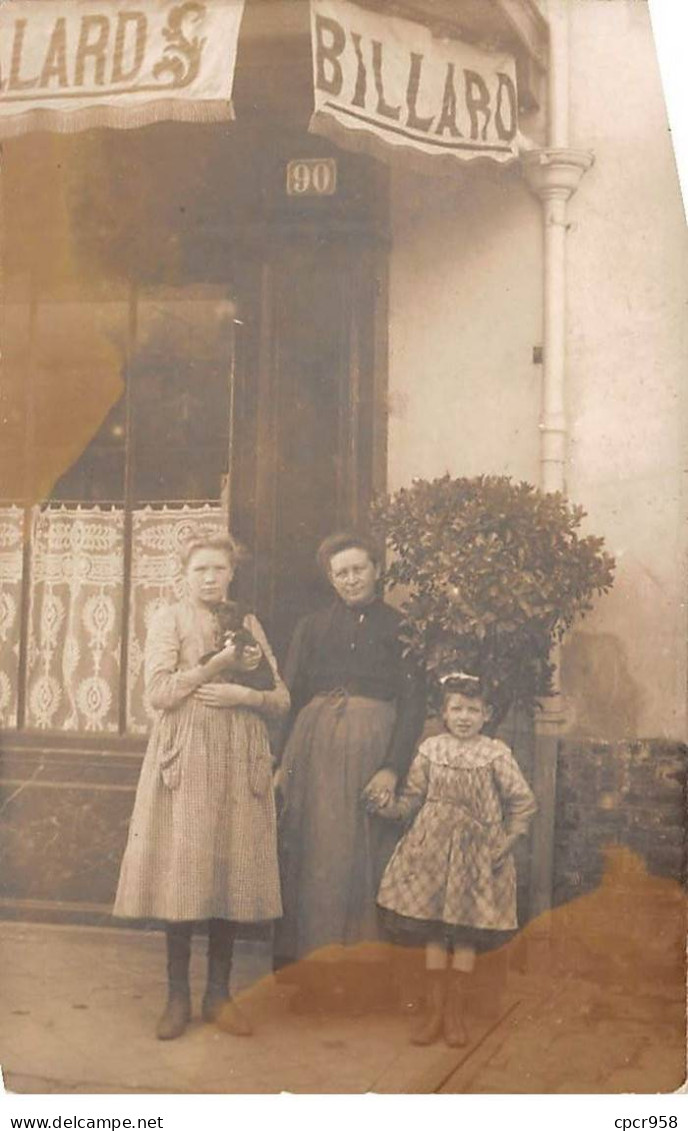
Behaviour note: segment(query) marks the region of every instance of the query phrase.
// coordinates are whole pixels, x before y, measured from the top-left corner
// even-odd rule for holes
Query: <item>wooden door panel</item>
[[[297,618],[327,596],[327,588],[317,574],[313,556],[319,541],[332,530],[353,525],[364,517],[371,489],[373,388],[372,324],[374,317],[369,258],[342,242],[292,238],[273,244],[263,273],[259,327],[254,327],[250,353],[257,370],[240,378],[243,454],[235,473],[245,493],[249,466],[254,469],[253,516],[248,515],[244,496],[240,534],[244,539],[250,525],[254,558],[252,598],[269,627],[278,651],[283,653]],[[250,434],[254,437],[254,452],[246,450]]]

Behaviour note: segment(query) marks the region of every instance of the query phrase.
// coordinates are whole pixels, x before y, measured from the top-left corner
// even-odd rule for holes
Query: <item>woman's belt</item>
[[[316,689],[313,693],[313,698],[324,696],[343,695],[354,698],[363,698],[386,702],[393,702],[397,697],[396,693],[389,689],[385,690],[373,687],[363,681],[353,680],[331,686]]]
[[[329,707],[339,713],[344,711],[352,699],[357,701],[366,700],[372,704],[385,702],[390,704],[393,700],[383,699],[368,694],[364,695],[353,691],[345,687],[338,687],[327,691],[318,692],[309,703],[317,703],[324,707]]]

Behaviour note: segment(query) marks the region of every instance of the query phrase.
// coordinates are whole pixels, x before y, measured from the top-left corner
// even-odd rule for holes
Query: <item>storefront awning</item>
[[[239,31],[245,0],[134,0],[125,6],[105,0],[5,0],[0,6],[0,139],[39,129],[68,132],[99,126],[131,128],[159,121],[213,121],[233,118],[231,102]]]
[[[161,121],[203,122],[233,119],[232,100],[239,34],[245,0],[20,0],[7,0],[0,4],[0,139],[37,130],[71,132],[98,126],[130,128]],[[347,148],[369,150],[383,158],[400,151],[426,159],[442,157],[466,162],[480,158],[501,162],[514,160],[522,146],[518,120],[517,59],[504,47],[488,50],[455,37],[440,36],[420,22],[345,0],[310,0],[314,109],[310,128]]]
[[[383,156],[385,150],[402,148],[431,157],[443,156],[463,161],[486,158],[502,162],[515,159],[520,147],[516,69],[516,59],[508,53],[487,51],[454,38],[438,38],[424,25],[341,0],[311,0],[311,12],[315,110],[310,128],[350,148],[375,149]]]

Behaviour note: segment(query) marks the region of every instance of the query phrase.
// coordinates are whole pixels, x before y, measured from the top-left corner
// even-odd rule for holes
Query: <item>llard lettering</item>
[[[40,47],[46,42],[44,26],[31,24],[26,18],[14,21],[10,70],[7,86],[9,92],[40,88],[45,90],[108,84],[134,84],[144,65],[148,35],[148,19],[142,11],[126,9],[119,12],[115,20],[101,14],[84,14],[76,24],[63,15],[56,18],[48,38],[39,75],[31,76],[24,73],[25,59],[29,57],[30,36],[35,40],[40,31]]]

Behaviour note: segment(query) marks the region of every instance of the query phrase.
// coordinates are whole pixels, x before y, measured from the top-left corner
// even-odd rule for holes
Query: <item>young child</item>
[[[426,739],[419,748],[398,798],[378,811],[385,818],[416,818],[399,842],[384,873],[377,900],[393,926],[426,943],[426,1008],[412,1034],[412,1043],[425,1045],[437,1040],[443,1030],[447,1043],[455,1048],[468,1042],[463,1016],[464,985],[474,969],[476,948],[490,939],[489,933],[516,929],[516,876],[512,850],[518,837],[525,834],[536,807],[533,795],[507,745],[480,733],[492,714],[477,676],[454,671],[440,680],[444,733]]]

